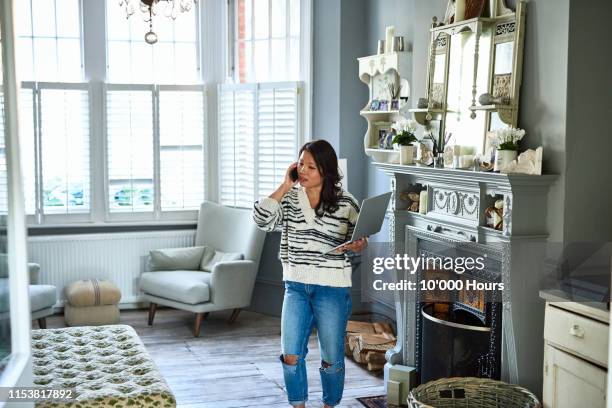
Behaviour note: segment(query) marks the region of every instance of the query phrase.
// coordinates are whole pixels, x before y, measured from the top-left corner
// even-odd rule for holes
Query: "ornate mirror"
[[[508,11],[501,16],[476,17],[471,19],[447,24],[438,23],[434,17],[431,32],[426,99],[421,99],[418,108],[411,110],[417,122],[424,126],[437,139],[441,135],[453,134],[449,143],[460,146],[474,153],[483,153],[487,148],[489,132],[507,126],[516,127],[517,123],[521,77],[526,3],[518,0],[515,11]]]

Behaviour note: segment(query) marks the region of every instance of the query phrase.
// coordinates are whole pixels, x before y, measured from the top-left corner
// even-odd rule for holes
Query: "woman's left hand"
[[[345,252],[349,250],[353,252],[358,252],[362,251],[366,246],[367,248],[368,242],[367,237],[363,237],[351,243],[348,243],[339,248],[343,252]]]

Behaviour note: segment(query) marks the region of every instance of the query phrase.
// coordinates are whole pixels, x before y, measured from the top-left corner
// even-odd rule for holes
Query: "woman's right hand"
[[[298,164],[297,162],[293,162],[287,169],[284,180],[280,186],[278,187],[276,191],[272,193],[269,197],[275,200],[280,203],[282,200],[284,195],[290,191],[297,182],[297,179],[295,182],[291,177],[291,171],[296,168],[297,168]]]
[[[291,176],[291,172],[295,169],[297,169],[298,164],[296,161],[288,166],[283,183],[283,187],[288,191],[297,183],[297,179],[294,181]]]

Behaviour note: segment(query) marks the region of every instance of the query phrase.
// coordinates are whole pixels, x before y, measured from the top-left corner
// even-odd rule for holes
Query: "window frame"
[[[77,223],[94,222],[94,184],[95,180],[94,176],[93,159],[92,153],[94,150],[92,134],[93,115],[92,114],[92,99],[93,92],[91,83],[35,82],[25,81],[21,83],[20,90],[31,90],[33,94],[33,102],[34,155],[35,164],[34,169],[35,190],[34,203],[34,207],[35,213],[26,215],[26,219],[28,226],[37,226],[45,224],[68,224]],[[88,98],[89,152],[89,180],[90,206],[88,212],[68,214],[45,214],[42,199],[43,182],[42,173],[42,152],[41,147],[42,135],[41,90],[45,89],[68,90],[76,90],[87,91]],[[26,136],[22,134],[21,137]]]
[[[102,153],[104,194],[103,203],[105,223],[123,222],[150,222],[193,221],[197,220],[198,210],[170,210],[162,211],[161,206],[161,171],[159,113],[159,90],[194,91],[202,91],[204,103],[203,116],[203,128],[206,129],[207,123],[206,107],[208,94],[206,85],[180,85],[116,84],[104,83],[102,95],[103,96],[102,135],[103,146]],[[108,162],[109,157],[108,152],[107,105],[107,93],[114,90],[119,91],[143,90],[152,92],[153,146],[153,183],[154,195],[153,212],[114,212],[110,211],[109,192],[110,184]],[[208,152],[206,148],[208,139],[208,132],[204,131],[202,146],[203,167],[204,177],[204,200],[206,199],[207,183],[206,173]]]
[[[198,210],[160,212],[159,217],[135,217],[133,213],[122,217],[110,216],[108,209],[106,111],[106,100],[105,89],[107,76],[107,39],[106,35],[107,21],[106,9],[108,0],[97,2],[78,0],[80,21],[82,82],[89,86],[90,184],[91,203],[88,217],[76,217],[81,214],[59,215],[49,215],[38,219],[34,216],[28,216],[28,227],[40,229],[66,228],[88,228],[96,225],[110,227],[180,225],[196,224]],[[231,9],[231,0],[224,2],[199,2],[191,12],[197,13],[197,62],[199,66],[201,83],[187,86],[204,87],[204,131],[203,138],[204,200],[219,202],[220,197],[219,160],[218,154],[219,140],[217,86],[228,82],[233,42],[229,35]],[[311,121],[312,69],[312,0],[301,0],[300,19],[300,57],[301,107],[298,112],[300,127],[298,135],[298,146],[310,138]],[[138,12],[129,18],[141,18]],[[176,86],[161,84],[157,86]],[[138,84],[123,84],[132,86]]]
[[[198,73],[200,83],[188,84],[191,85],[200,85],[204,83],[203,76],[204,71],[202,61],[203,48],[202,43],[202,14],[204,7],[200,7],[200,2],[196,1],[192,9],[188,13],[194,13],[194,17],[196,25],[195,30],[196,38],[195,42],[196,46],[196,70]],[[104,57],[105,57],[103,70],[104,72],[105,83],[118,83],[109,80],[109,49],[108,45],[109,41],[116,42],[120,40],[109,40],[108,35],[108,3],[114,0],[101,0],[104,4]],[[128,18],[138,18],[142,19],[138,10],[131,16]],[[130,57],[132,52],[131,48],[134,41],[130,40],[122,40],[120,41],[130,43]],[[158,19],[159,17],[168,18],[162,14],[156,16]],[[144,41],[144,36],[145,32],[143,30],[142,41]],[[167,85],[173,85],[166,83],[159,83],[160,86],[162,84]],[[176,44],[176,41],[172,41],[171,44]],[[117,3],[116,7],[120,7]],[[149,85],[147,82],[145,85]]]
[[[58,22],[57,1],[53,0],[54,4],[54,15],[56,35],[53,37],[35,37],[33,31],[34,29],[34,18],[32,12],[33,0],[22,0],[29,3],[30,17],[30,28],[32,32],[29,36],[22,36],[18,34],[18,30],[16,30],[16,40],[17,44],[21,38],[28,38],[32,43],[29,51],[31,55],[33,64],[32,69],[32,74],[36,77],[36,66],[34,44],[34,38],[42,38],[55,39],[56,45],[57,46],[58,39],[63,39],[67,37],[58,37],[57,32]],[[85,61],[85,31],[84,27],[85,15],[83,0],[76,0],[78,7],[79,44],[80,50],[80,79],[74,83],[83,83],[87,77]],[[56,82],[44,81],[31,81],[22,81],[22,83],[26,82],[57,83],[67,83],[60,81]],[[56,62],[59,62],[59,60],[56,47]],[[20,55],[16,54],[15,58],[18,59]],[[103,0],[104,2],[113,0]]]
[[[295,81],[269,82],[250,82],[240,83],[237,78],[237,65],[238,61],[236,48],[238,23],[237,6],[237,0],[227,0],[226,20],[226,30],[225,35],[227,54],[225,59],[226,65],[224,72],[225,80],[219,84],[219,88],[223,86],[245,86],[250,85],[255,87],[273,85],[295,83],[298,88],[298,103],[297,118],[298,122],[297,139],[297,149],[306,142],[313,140],[311,132],[312,126],[312,114],[313,66],[313,0],[300,0],[300,31],[299,42],[300,46],[299,61],[299,79]],[[220,190],[220,172],[217,168],[218,173],[215,179],[216,202],[220,202],[221,197]],[[215,159],[219,161],[216,165],[220,168],[220,144],[218,144]],[[219,136],[219,125],[214,135]],[[217,120],[220,113],[217,112]],[[258,190],[254,189],[256,195]]]
[[[254,151],[253,186],[253,196],[251,202],[259,199],[259,184],[258,179],[259,173],[259,161],[258,159],[260,134],[258,129],[259,95],[261,91],[293,88],[296,92],[295,98],[296,106],[296,120],[295,129],[296,133],[295,144],[295,149],[293,154],[296,158],[301,145],[301,135],[299,130],[302,126],[303,118],[303,91],[304,83],[301,81],[284,81],[280,82],[275,82],[219,84],[219,95],[224,91],[234,91],[249,90],[253,92],[253,101],[254,134],[253,147]],[[220,175],[222,173],[221,146],[220,142],[217,147],[216,156],[218,159],[217,168]],[[221,182],[218,178],[217,185],[219,188],[219,197],[218,202],[221,202]],[[246,208],[238,205],[223,204],[237,208]],[[218,120],[220,121],[221,110],[218,113]]]

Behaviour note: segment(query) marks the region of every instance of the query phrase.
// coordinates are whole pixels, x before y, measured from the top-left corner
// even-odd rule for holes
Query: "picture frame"
[[[380,100],[379,103],[379,109],[377,110],[384,111],[388,111],[389,109],[389,102],[386,100]]]
[[[378,137],[378,141],[377,148],[382,149],[390,149],[392,148],[390,140],[392,140],[393,134],[391,127],[391,123],[382,121],[383,122],[375,122],[374,124],[376,127],[376,133]]]

